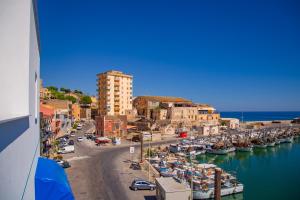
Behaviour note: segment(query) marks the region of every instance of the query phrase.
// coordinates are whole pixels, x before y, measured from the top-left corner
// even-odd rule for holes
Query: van
[[[64,147],[60,149],[59,149],[58,153],[60,154],[73,153],[75,152],[75,148],[74,145],[69,145]]]

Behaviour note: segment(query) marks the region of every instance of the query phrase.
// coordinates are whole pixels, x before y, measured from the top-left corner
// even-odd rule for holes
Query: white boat
[[[293,137],[289,137],[285,138],[285,143],[292,143],[293,141]]]
[[[236,150],[242,152],[251,152],[253,149],[253,147],[251,146],[247,147],[236,147]]]
[[[276,144],[276,142],[269,142],[268,144],[267,142],[267,147],[274,147]]]
[[[231,152],[234,152],[235,151],[235,147],[229,147],[231,148],[221,149],[210,149],[206,150],[207,153],[212,154],[223,155],[227,154]]]
[[[268,146],[265,144],[254,144],[253,147],[258,148],[266,148]]]
[[[243,184],[239,183],[237,185],[233,186],[234,185],[226,186],[227,185],[222,186],[221,191],[221,196],[225,196],[239,193],[243,192],[243,188],[244,188]],[[214,198],[214,188],[210,188],[206,190],[194,190],[193,193],[193,199],[201,200],[202,199],[210,199]]]

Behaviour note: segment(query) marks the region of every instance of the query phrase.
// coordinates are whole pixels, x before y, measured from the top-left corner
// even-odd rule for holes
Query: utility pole
[[[141,158],[140,162],[143,163],[144,159],[143,156],[144,158],[143,151],[143,134],[141,131],[140,135],[140,139],[141,149],[140,147]]]
[[[148,155],[149,153],[148,158],[149,158],[148,161],[148,180],[150,183],[150,151],[151,153],[150,146],[150,140],[148,140]],[[151,141],[152,139],[152,131],[151,133]]]
[[[214,200],[221,200],[221,169],[219,168],[215,168],[215,181],[214,196]]]

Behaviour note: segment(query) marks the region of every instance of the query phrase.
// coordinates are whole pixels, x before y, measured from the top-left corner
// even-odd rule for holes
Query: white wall
[[[34,178],[37,161],[39,154],[39,109],[38,105],[39,95],[39,65],[40,61],[36,29],[33,9],[31,0],[0,0],[0,67],[1,71],[0,76],[0,92],[8,95],[8,99],[1,99],[0,106],[0,113],[4,112],[0,120],[7,118],[8,122],[0,122],[0,133],[2,138],[9,138],[15,131],[17,134],[13,139],[5,144],[5,148],[0,153],[0,199],[18,200],[22,199],[35,200],[34,187]],[[17,116],[26,116],[20,119],[12,119]],[[10,33],[2,30],[8,28]],[[20,124],[21,119],[26,123]],[[6,77],[3,80],[3,73]],[[5,108],[1,107],[4,103]]]
[[[29,37],[30,31],[29,27],[30,17],[30,0],[1,0],[0,3],[0,72],[0,82],[2,93],[0,100],[0,121],[18,117],[29,115],[29,103],[28,90],[29,90],[28,77],[29,48]]]

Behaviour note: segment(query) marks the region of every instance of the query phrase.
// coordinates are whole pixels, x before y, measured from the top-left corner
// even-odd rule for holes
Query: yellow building
[[[98,109],[100,115],[125,115],[126,110],[132,110],[132,81],[133,77],[131,75],[127,75],[121,72],[111,70],[97,75],[98,79]]]
[[[73,104],[72,107],[72,116],[75,121],[79,121],[80,119],[80,105],[76,103],[77,104]]]

